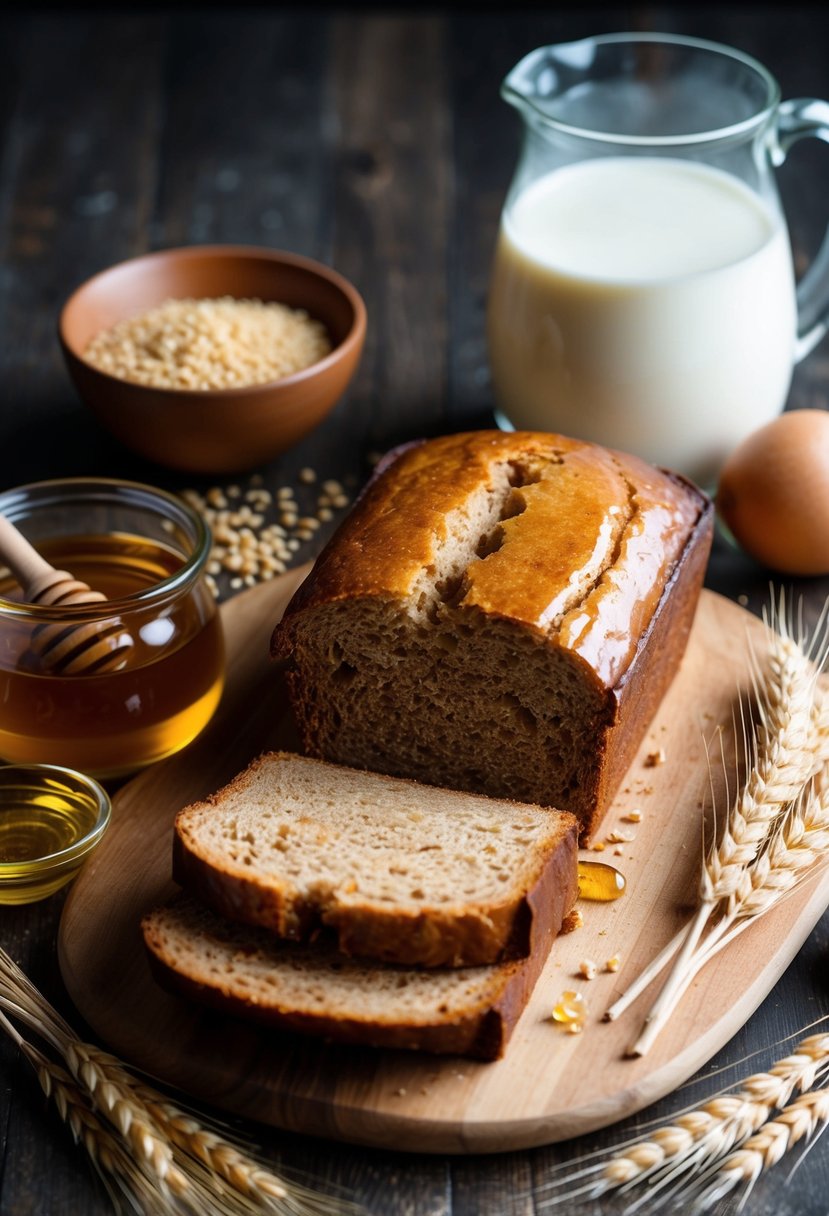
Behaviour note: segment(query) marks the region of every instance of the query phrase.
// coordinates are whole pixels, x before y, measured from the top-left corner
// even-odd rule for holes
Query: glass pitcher
[[[762,65],[737,50],[691,38],[656,34],[619,34],[537,49],[525,57],[504,80],[502,95],[520,111],[525,124],[522,154],[503,209],[490,289],[487,324],[490,360],[500,425],[565,433],[632,452],[712,486],[721,463],[742,438],[783,409],[793,367],[826,332],[829,295],[829,241],[796,290],[790,247],[773,171],[796,140],[810,134],[829,141],[829,104],[809,99],[783,102],[776,81]]]

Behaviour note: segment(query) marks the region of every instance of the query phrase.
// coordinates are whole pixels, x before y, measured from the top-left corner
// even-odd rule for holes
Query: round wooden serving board
[[[222,607],[228,646],[229,685],[217,716],[203,735],[183,753],[137,776],[116,795],[110,832],[75,883],[63,915],[59,940],[60,965],[69,993],[83,1016],[117,1054],[159,1078],[220,1107],[276,1126],[368,1145],[447,1153],[507,1151],[568,1138],[625,1117],[676,1087],[713,1055],[746,1020],[782,974],[829,900],[829,878],[811,882],[746,932],[704,969],[650,1052],[644,1059],[624,1058],[654,993],[649,991],[616,1023],[600,1021],[606,1006],[675,933],[693,899],[709,780],[703,740],[731,718],[737,686],[747,682],[749,638],[759,639],[762,625],[732,602],[704,591],[683,665],[603,825],[602,834],[625,827],[635,838],[600,855],[627,875],[628,892],[616,903],[580,903],[585,925],[558,940],[502,1061],[487,1064],[412,1053],[349,1048],[264,1030],[187,1004],[164,993],[151,978],[138,928],[142,912],[170,895],[171,826],[178,808],[218,788],[264,749],[294,744],[284,690],[267,650],[271,631],[305,569],[251,589]],[[552,1006],[567,987],[583,991],[590,1008],[583,1034],[569,1035],[551,1021]],[[623,963],[617,975],[602,970],[591,984],[576,978],[580,959],[591,958],[601,967],[615,953]],[[620,818],[632,808],[642,809],[642,822],[632,827]],[[661,747],[666,762],[653,767],[645,759]]]

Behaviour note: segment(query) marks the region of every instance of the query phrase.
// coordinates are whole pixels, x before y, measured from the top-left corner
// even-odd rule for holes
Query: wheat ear
[[[698,1197],[693,1206],[693,1212],[707,1211],[725,1196],[741,1185],[746,1185],[747,1189],[741,1202],[742,1207],[761,1173],[775,1165],[799,1142],[812,1140],[818,1132],[824,1129],[829,1118],[829,1090],[823,1089],[803,1094],[787,1105],[774,1119],[767,1122],[738,1149],[730,1154],[718,1165],[713,1179]]]
[[[177,1206],[168,1207],[170,1212],[211,1212],[211,1216],[249,1216],[267,1212],[277,1216],[343,1216],[360,1211],[353,1203],[323,1195],[297,1183],[287,1183],[241,1145],[199,1120],[132,1075],[120,1061],[95,1046],[81,1041],[5,952],[0,949],[0,1007],[27,1024],[63,1058],[72,1076],[59,1071],[74,1093],[86,1099],[87,1109],[101,1127],[109,1126],[123,1138],[119,1167],[128,1160],[130,1169],[159,1195],[174,1191]],[[24,1051],[26,1042],[0,1011],[0,1024]],[[153,1216],[163,1216],[159,1201],[154,1205],[133,1208]]]
[[[751,751],[753,758],[743,787],[732,805],[720,841],[710,849],[704,861],[700,877],[699,906],[686,931],[683,943],[666,981],[628,1054],[639,1056],[646,1054],[687,986],[687,977],[701,938],[717,909],[733,896],[747,870],[758,857],[775,824],[812,775],[815,762],[815,694],[817,675],[812,659],[790,635],[772,633],[769,640],[768,667],[757,702],[758,727]]]
[[[178,1210],[170,1205],[169,1191],[184,1193],[187,1189],[187,1180],[177,1171],[170,1171],[162,1189],[152,1186],[113,1131],[102,1121],[74,1080],[68,1073],[22,1036],[4,1014],[0,1011],[0,1025],[13,1040],[34,1071],[45,1096],[52,1100],[60,1117],[68,1127],[76,1144],[82,1144],[117,1209],[122,1195],[133,1210],[157,1213],[161,1216],[172,1216]]]
[[[807,1092],[829,1069],[829,1034],[810,1035],[797,1044],[793,1053],[777,1062],[767,1071],[746,1078],[735,1092],[718,1094],[699,1107],[683,1112],[669,1124],[655,1129],[644,1139],[637,1139],[618,1147],[611,1156],[565,1176],[555,1184],[561,1192],[538,1206],[554,1206],[582,1196],[593,1199],[618,1189],[629,1190],[639,1183],[649,1183],[646,1195],[627,1210],[631,1212],[686,1173],[709,1168],[723,1159],[764,1124],[773,1110],[783,1108],[795,1091]]]
[[[824,771],[804,790],[783,819],[767,848],[743,876],[740,887],[728,901],[726,913],[705,938],[688,964],[674,995],[676,1003],[697,975],[717,953],[732,942],[756,919],[769,911],[803,882],[811,877],[829,861],[829,773]]]
[[[743,713],[744,750],[748,753],[749,766],[745,783],[730,810],[721,839],[707,852],[700,878],[698,908],[693,918],[605,1012],[605,1021],[617,1018],[680,951],[660,996],[646,1019],[644,1032],[631,1049],[630,1054],[644,1054],[661,1027],[664,1008],[669,1013],[679,995],[683,975],[705,929],[718,909],[735,892],[747,867],[757,858],[776,820],[822,763],[829,748],[829,707],[823,698],[816,700],[816,668],[810,656],[781,623],[782,634],[768,628],[769,650],[765,675],[754,674],[757,726],[754,742],[749,743],[745,709]],[[785,621],[785,611],[781,606],[780,621]]]

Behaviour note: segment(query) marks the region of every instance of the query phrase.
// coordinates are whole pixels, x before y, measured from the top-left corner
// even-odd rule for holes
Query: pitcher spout
[[[533,114],[549,119],[556,99],[583,80],[594,60],[596,48],[595,39],[588,38],[573,42],[537,48],[523,57],[502,82],[501,97],[527,117]]]

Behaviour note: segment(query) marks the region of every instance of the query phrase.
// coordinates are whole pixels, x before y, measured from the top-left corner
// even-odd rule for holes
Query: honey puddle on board
[[[623,875],[612,866],[605,863],[589,861],[578,861],[578,882],[579,898],[591,901],[609,902],[619,898],[626,890],[626,881]]]

